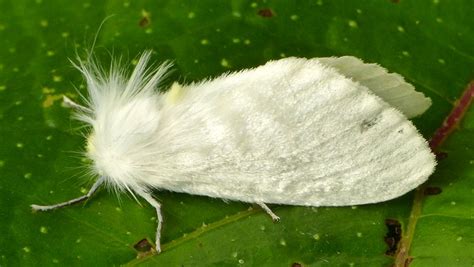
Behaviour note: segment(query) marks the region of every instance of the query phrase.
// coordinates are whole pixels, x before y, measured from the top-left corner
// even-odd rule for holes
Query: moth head
[[[158,84],[163,78],[170,64],[161,65],[157,68],[151,69],[146,68],[150,53],[146,52],[140,58],[132,73],[127,75],[127,67],[123,67],[118,64],[112,64],[110,69],[107,73],[95,61],[82,63],[76,66],[82,73],[87,82],[88,93],[87,107],[77,112],[76,117],[90,126],[90,131],[86,139],[86,150],[85,155],[92,160],[92,171],[100,176],[104,176],[109,183],[120,189],[129,189],[135,187],[143,175],[141,172],[143,163],[143,155],[149,153],[148,148],[149,144],[154,142],[160,119],[162,98],[157,91]]]

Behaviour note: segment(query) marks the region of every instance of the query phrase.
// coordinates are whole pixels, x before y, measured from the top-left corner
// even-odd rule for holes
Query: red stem
[[[456,127],[471,103],[474,96],[474,81],[471,81],[464,92],[461,97],[456,103],[452,111],[444,121],[441,127],[437,129],[432,137],[429,142],[431,149],[434,150],[439,147],[439,146]]]

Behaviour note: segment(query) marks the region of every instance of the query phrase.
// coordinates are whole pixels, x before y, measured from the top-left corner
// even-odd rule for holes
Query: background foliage
[[[472,33],[474,2],[470,0],[370,1],[315,0],[311,1],[170,1],[84,1],[0,0],[0,230],[0,266],[103,265],[138,264],[172,266],[290,266],[295,263],[311,266],[389,266],[395,259],[384,255],[387,248],[384,239],[387,229],[383,222],[388,218],[398,219],[406,230],[413,203],[413,193],[385,203],[355,207],[315,208],[272,206],[283,220],[275,225],[259,208],[249,209],[252,205],[166,192],[157,192],[156,196],[163,202],[165,221],[163,236],[164,252],[160,255],[134,260],[137,253],[132,246],[142,238],[153,240],[155,228],[154,210],[145,203],[141,207],[127,196],[120,201],[103,189],[88,203],[49,213],[32,213],[28,205],[59,202],[84,193],[90,185],[81,157],[70,151],[81,151],[84,143],[76,122],[70,120],[70,110],[62,107],[60,99],[63,93],[77,99],[77,90],[84,92],[82,78],[67,60],[83,49],[90,47],[99,25],[108,15],[115,14],[104,25],[98,36],[96,52],[107,63],[112,55],[123,55],[124,61],[130,62],[144,49],[154,49],[156,62],[173,59],[176,69],[170,81],[188,82],[247,67],[254,67],[269,60],[289,56],[307,57],[353,55],[370,62],[376,62],[401,75],[434,100],[432,109],[414,121],[427,139],[442,122],[467,84],[474,76],[474,37]],[[449,156],[441,162],[428,184],[443,189],[440,195],[423,197],[415,202],[420,208],[410,252],[413,259],[411,266],[470,266],[474,264],[473,145],[474,115],[472,109],[455,132],[441,148]]]

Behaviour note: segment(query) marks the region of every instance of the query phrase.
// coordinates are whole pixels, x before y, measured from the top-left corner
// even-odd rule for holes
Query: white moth
[[[99,178],[86,195],[63,203],[49,206],[31,205],[34,210],[51,210],[88,199],[102,183],[141,196],[155,208],[157,213],[156,250],[160,252],[160,235],[162,222],[161,205],[150,195],[153,188],[259,204],[274,220],[280,219],[264,203],[307,206],[342,206],[381,202],[401,196],[427,180],[434,170],[436,161],[426,141],[407,118],[422,114],[431,104],[431,100],[418,92],[398,74],[390,74],[377,64],[366,64],[352,56],[308,59],[300,58],[287,58],[269,62],[260,67],[222,75],[214,79],[186,85],[173,84],[167,93],[158,93],[156,88],[168,69],[168,64],[151,70],[146,67],[151,52],[144,52],[130,77],[126,77],[125,70],[116,63],[108,73],[90,59],[77,65],[87,82],[89,96],[84,107],[67,100],[77,111],[77,117],[90,126],[86,155],[93,161],[93,170]]]

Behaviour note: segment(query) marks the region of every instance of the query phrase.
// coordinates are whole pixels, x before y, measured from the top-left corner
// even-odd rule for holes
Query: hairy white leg
[[[100,185],[104,182],[105,178],[106,177],[100,177],[93,185],[87,194],[84,195],[74,199],[60,203],[52,205],[45,206],[32,204],[31,207],[34,211],[46,211],[64,207],[67,206],[81,202],[89,198],[96,192]]]
[[[156,199],[155,200],[151,194],[145,191],[138,190],[134,192],[136,192],[143,198],[151,205],[155,208],[157,216],[157,222],[156,237],[155,242],[156,248],[155,248],[158,253],[162,252],[161,251],[161,244],[160,239],[161,241],[161,235],[162,225],[163,219],[161,209],[161,205]]]
[[[83,106],[76,103],[72,100],[66,96],[63,96],[63,102],[65,106],[78,110],[87,112],[91,112],[92,111],[88,108]]]
[[[280,217],[275,214],[265,203],[261,202],[257,202],[257,203],[267,214],[271,216],[272,220],[275,221],[275,222],[280,220]]]

